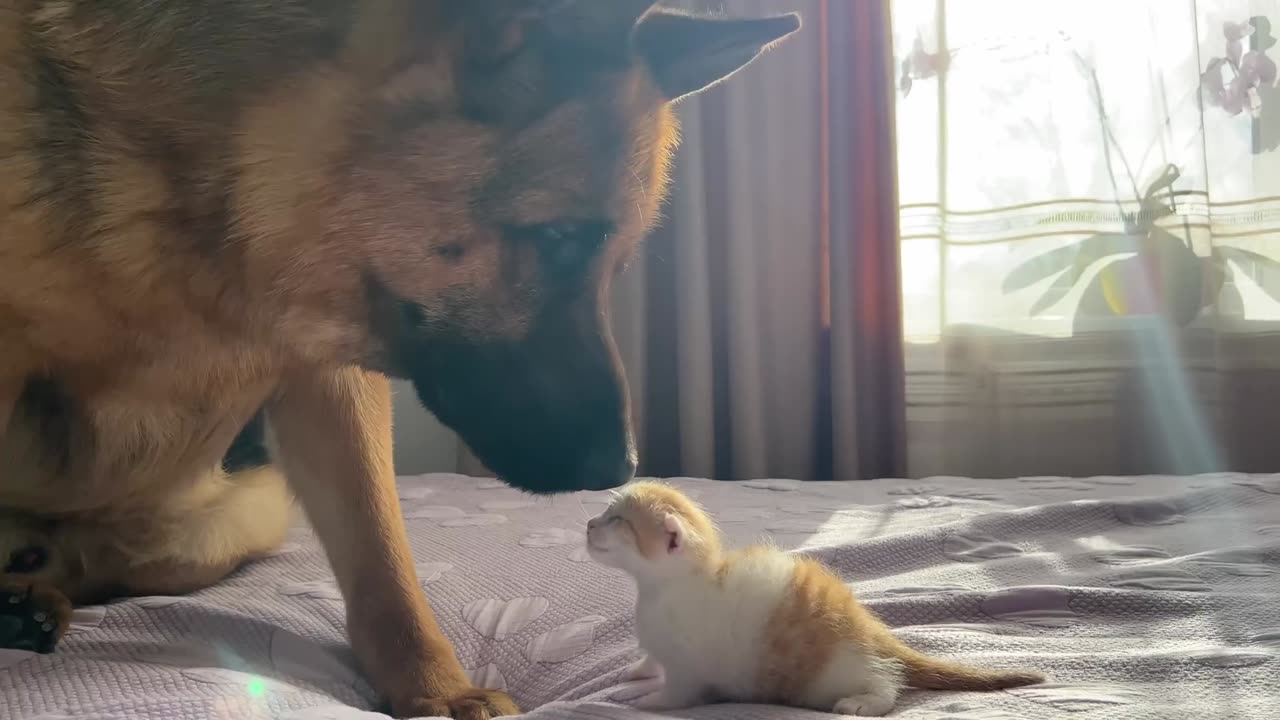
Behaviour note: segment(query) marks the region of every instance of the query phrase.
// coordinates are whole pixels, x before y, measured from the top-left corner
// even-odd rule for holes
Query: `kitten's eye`
[[[45,548],[38,546],[26,546],[11,553],[3,572],[17,574],[29,574],[37,572],[44,568],[47,563],[48,557]]]
[[[555,276],[572,277],[583,273],[599,253],[613,230],[612,222],[604,220],[567,220],[528,226],[515,229],[514,234],[531,242],[535,245],[546,270]]]

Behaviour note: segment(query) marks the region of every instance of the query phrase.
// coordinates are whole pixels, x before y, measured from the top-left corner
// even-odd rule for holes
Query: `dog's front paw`
[[[444,717],[456,720],[490,720],[501,717],[520,715],[520,709],[508,695],[500,691],[477,688],[465,688],[459,691],[445,693],[438,697],[419,698],[393,706],[393,715],[401,718]]]
[[[0,578],[0,648],[45,653],[52,652],[56,644],[69,625],[72,610],[70,602],[62,593],[52,587],[10,577]]]

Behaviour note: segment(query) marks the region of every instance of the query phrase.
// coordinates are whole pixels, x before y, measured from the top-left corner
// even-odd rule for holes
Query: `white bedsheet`
[[[709,507],[736,543],[771,535],[781,546],[811,552],[837,568],[872,608],[918,648],[979,664],[1042,669],[1053,677],[1049,685],[997,693],[907,692],[893,716],[921,720],[992,720],[1014,718],[1280,718],[1280,476],[1215,475],[1186,478],[1028,478],[984,481],[962,478],[835,483],[677,481]],[[323,720],[381,718],[343,643],[343,607],[316,540],[299,526],[279,555],[245,568],[216,587],[182,598],[143,598],[77,611],[74,629],[52,656],[0,651],[0,718],[65,718],[169,720],[204,718]],[[635,655],[631,626],[633,592],[625,578],[590,563],[583,549],[582,523],[608,500],[604,492],[536,500],[488,480],[436,475],[402,479],[402,496],[421,579],[445,630],[480,683],[509,689],[535,720],[642,720],[653,717],[622,705],[616,675]],[[831,715],[774,707],[721,705],[676,713],[686,718],[820,720]]]

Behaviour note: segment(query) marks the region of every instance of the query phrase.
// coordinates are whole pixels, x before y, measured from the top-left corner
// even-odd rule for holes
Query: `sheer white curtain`
[[[896,111],[907,382],[910,473],[992,475],[1280,470],[1280,150],[1280,97],[1272,23],[1280,23],[1280,0],[892,0],[893,30],[899,82]]]

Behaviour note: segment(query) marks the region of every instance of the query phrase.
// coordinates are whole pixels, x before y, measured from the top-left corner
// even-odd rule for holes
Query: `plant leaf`
[[[1276,260],[1253,251],[1232,247],[1215,248],[1215,254],[1236,264],[1241,269],[1248,272],[1257,285],[1271,298],[1280,302],[1280,261]]]
[[[1162,190],[1170,187],[1177,181],[1180,176],[1180,169],[1175,165],[1171,164],[1167,164],[1156,178],[1151,181],[1145,193],[1142,204],[1145,205],[1154,198],[1155,194]]]
[[[1064,270],[1071,269],[1072,279],[1068,286],[1074,285],[1090,266],[1108,256],[1138,251],[1138,240],[1144,235],[1132,235],[1124,233],[1098,233],[1072,244],[1051,250],[1034,257],[1015,267],[1005,278],[1001,288],[1007,293],[1022,289]]]
[[[1058,274],[1071,267],[1073,260],[1085,242],[1083,240],[1035,256],[1021,263],[1010,271],[1002,283],[1002,292],[1009,293],[1024,289],[1048,277]]]
[[[1028,312],[1028,316],[1036,316],[1060,302],[1068,293],[1078,280],[1080,273],[1077,272],[1070,283],[1055,282],[1031,307]]]

